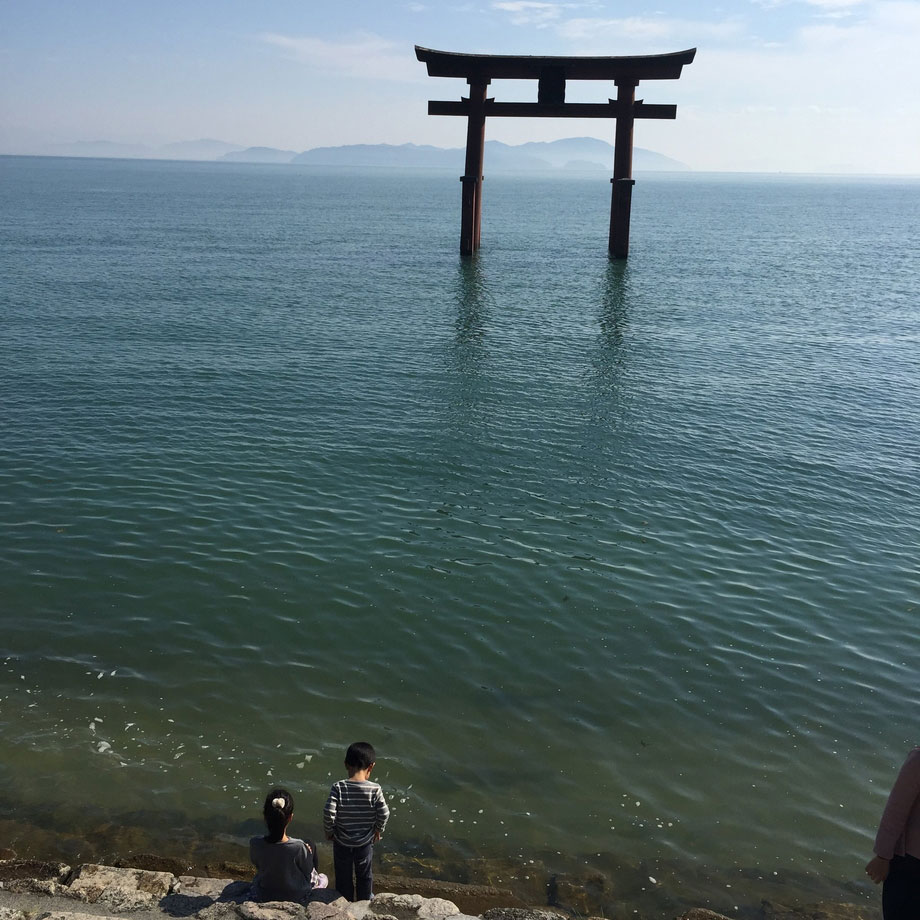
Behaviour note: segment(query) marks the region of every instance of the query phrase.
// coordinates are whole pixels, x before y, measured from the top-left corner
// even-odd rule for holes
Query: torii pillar
[[[635,98],[636,89],[641,79],[678,79],[683,66],[694,60],[696,48],[670,54],[623,57],[552,57],[462,54],[415,47],[417,59],[425,63],[430,76],[466,78],[471,94],[457,102],[429,101],[428,112],[433,115],[464,115],[468,118],[466,156],[462,195],[460,252],[467,256],[480,247],[485,120],[487,116],[536,117],[616,118],[616,127],[608,250],[611,258],[622,259],[628,256],[632,186],[633,125],[636,118],[676,119],[676,106],[647,104]],[[568,79],[613,81],[617,88],[617,98],[601,104],[565,103],[565,84]],[[487,89],[493,79],[535,79],[539,81],[537,103],[502,103],[486,97]]]
[[[461,221],[461,252],[468,255],[480,247],[481,232],[482,195],[485,129],[485,114],[486,94],[490,80],[476,80],[470,79],[470,88],[465,165],[464,174],[461,178],[462,186]]]
[[[615,147],[613,176],[611,180],[612,188],[608,251],[612,258],[625,259],[628,255],[632,189],[636,181],[632,177],[633,138],[635,91],[639,81],[625,79],[617,84]]]

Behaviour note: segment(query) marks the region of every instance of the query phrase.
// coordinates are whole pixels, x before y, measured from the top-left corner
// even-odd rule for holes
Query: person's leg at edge
[[[351,902],[355,900],[355,890],[353,877],[354,859],[352,848],[343,845],[334,840],[333,845],[333,855],[335,882],[335,888],[346,900]]]
[[[373,897],[373,873],[372,869],[373,853],[373,843],[369,843],[354,850],[354,864],[356,880],[356,895],[358,901],[369,900]]]
[[[920,915],[920,860],[910,856],[895,856],[891,861],[888,877],[883,885],[882,899],[884,920],[916,920]]]

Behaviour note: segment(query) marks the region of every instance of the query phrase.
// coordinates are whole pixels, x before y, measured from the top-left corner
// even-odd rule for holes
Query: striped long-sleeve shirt
[[[383,833],[389,816],[389,810],[380,785],[371,781],[341,780],[332,785],[324,810],[323,820],[325,833],[341,844],[352,847],[362,846],[373,841],[375,832]]]

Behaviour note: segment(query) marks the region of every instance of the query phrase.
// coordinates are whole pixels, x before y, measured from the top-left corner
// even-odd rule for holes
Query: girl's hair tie
[[[286,804],[285,799],[281,797],[277,797],[272,800],[272,806],[280,810],[284,809]]]

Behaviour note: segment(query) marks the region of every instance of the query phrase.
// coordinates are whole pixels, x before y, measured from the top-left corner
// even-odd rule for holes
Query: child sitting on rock
[[[328,884],[328,878],[318,872],[316,848],[312,841],[290,837],[285,833],[293,815],[293,796],[283,788],[276,788],[269,793],[264,804],[263,813],[269,834],[250,838],[250,858],[257,871],[252,884],[252,896],[257,901],[289,901],[304,902],[315,888],[325,888]]]

